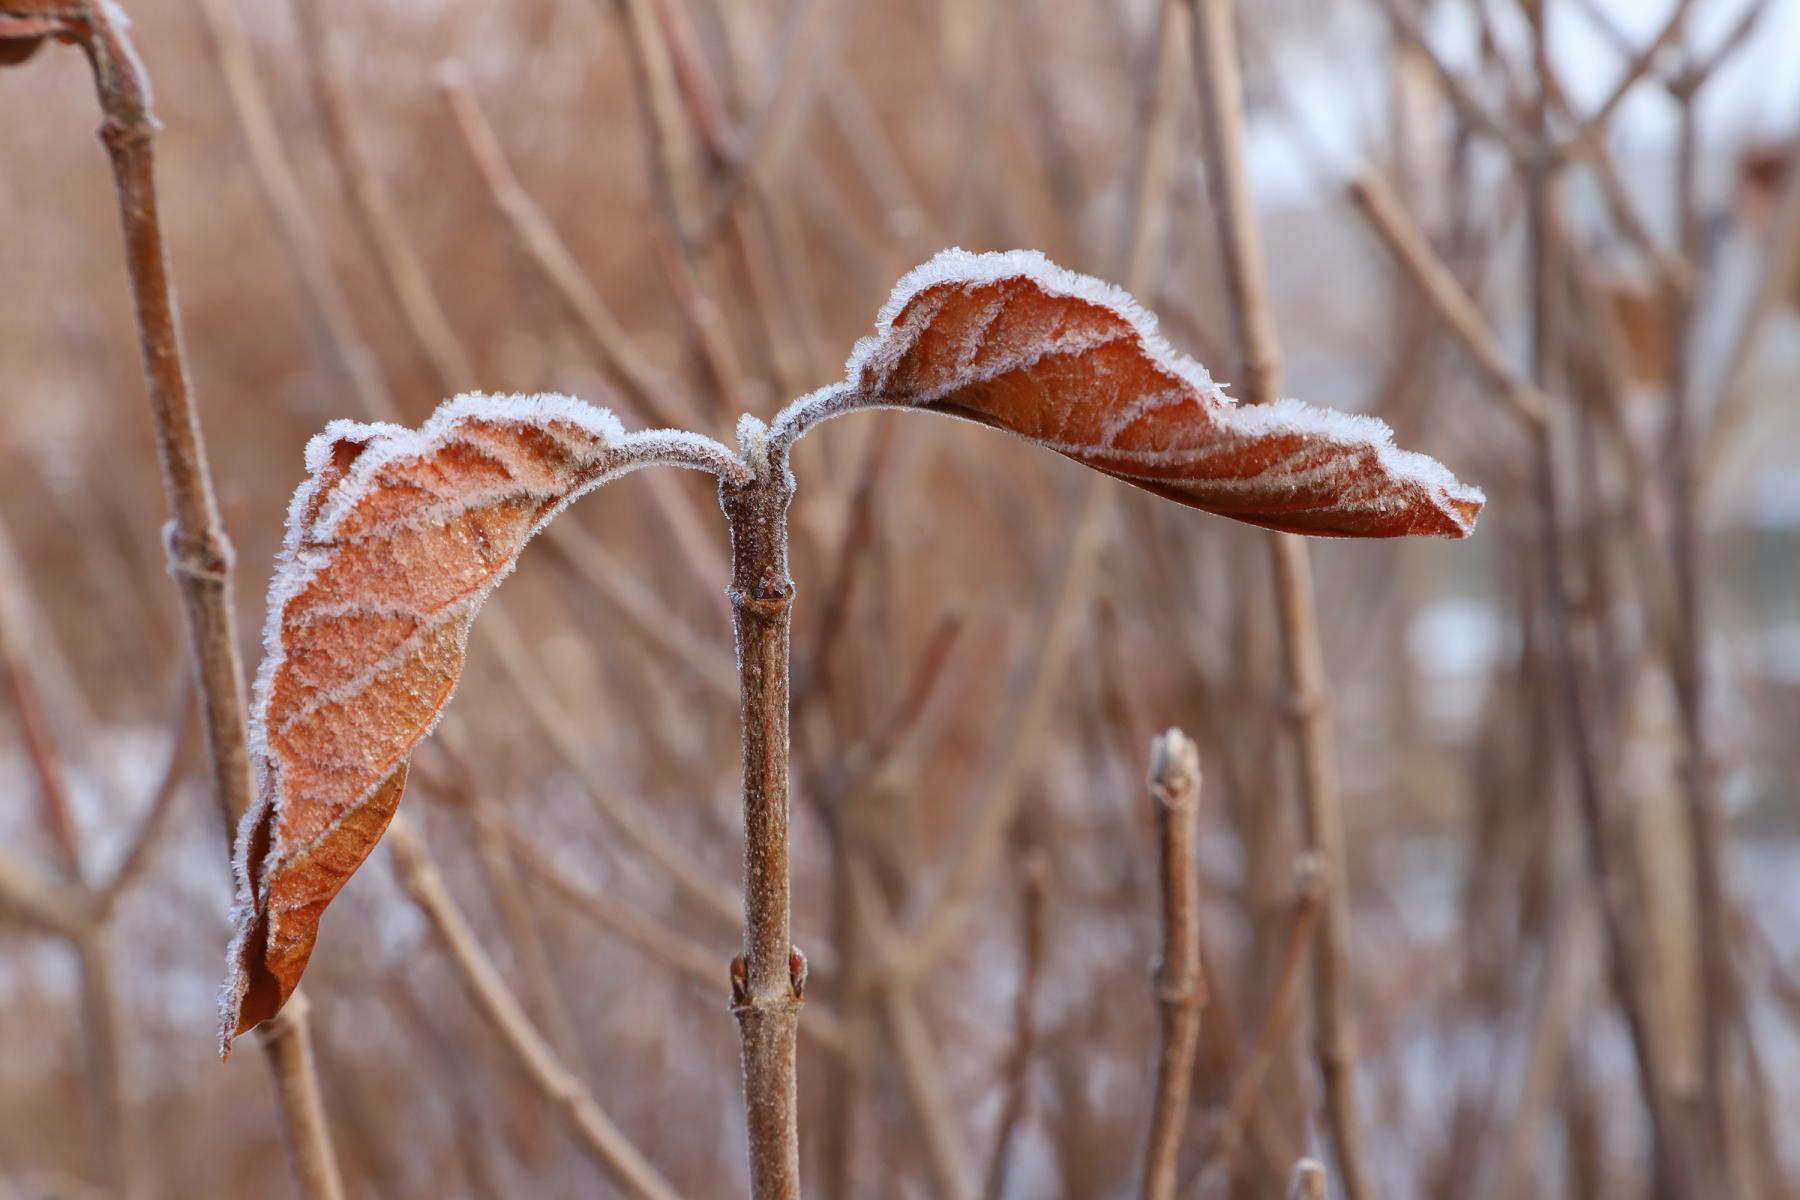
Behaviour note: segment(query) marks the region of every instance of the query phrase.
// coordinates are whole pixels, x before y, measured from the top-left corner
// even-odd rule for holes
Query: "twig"
[[[942,1068],[911,988],[902,983],[883,981],[877,984],[878,998],[887,1027],[891,1054],[925,1147],[928,1169],[943,1200],[973,1200],[965,1146],[945,1093]],[[878,888],[864,863],[854,863],[853,895],[862,926],[876,947],[883,947],[897,935]]]
[[[1012,1143],[1018,1126],[1024,1117],[1030,1090],[1030,1069],[1036,1046],[1035,997],[1044,959],[1045,941],[1045,902],[1051,863],[1043,850],[1034,847],[1024,853],[1020,894],[1022,946],[1022,965],[1014,1003],[1014,1042],[1007,1059],[1005,1097],[981,1194],[988,1200],[1003,1200],[1011,1163]]]
[[[198,747],[199,735],[198,710],[190,679],[185,679],[175,706],[184,714],[170,744],[165,765],[146,812],[128,840],[123,854],[104,882],[95,888],[96,899],[101,911],[112,912],[120,898],[147,866]]]
[[[323,118],[327,148],[343,189],[350,194],[362,239],[381,269],[380,276],[389,291],[389,298],[446,396],[474,386],[474,371],[403,228],[387,189],[356,148],[353,110],[324,11],[327,0],[294,0],[314,100]]]
[[[1562,495],[1556,477],[1552,431],[1541,389],[1508,364],[1490,327],[1392,200],[1383,204],[1381,190],[1364,180],[1361,190],[1353,194],[1402,267],[1420,287],[1438,315],[1468,348],[1498,391],[1527,425],[1534,456],[1534,477],[1546,595],[1565,716],[1572,734],[1578,793],[1585,831],[1589,868],[1605,919],[1612,984],[1631,1033],[1640,1082],[1652,1120],[1660,1173],[1680,1172],[1679,1151],[1670,1139],[1679,1137],[1646,1009],[1642,967],[1631,937],[1628,901],[1613,851],[1587,694],[1574,643],[1570,596],[1559,540],[1564,523]]]
[[[1651,1023],[1648,975],[1627,907],[1627,876],[1615,860],[1598,744],[1599,730],[1575,629],[1576,620],[1563,543],[1567,502],[1558,476],[1555,431],[1548,420],[1532,429],[1533,463],[1545,597],[1575,771],[1577,795],[1584,822],[1589,869],[1606,917],[1614,989],[1631,1032],[1641,1088],[1650,1117],[1657,1194],[1685,1197],[1697,1184]],[[1551,77],[1548,19],[1541,9],[1532,10],[1533,53],[1539,95],[1536,116],[1536,151],[1518,166],[1528,203],[1526,263],[1531,295],[1531,377],[1541,389],[1549,378],[1561,332],[1558,319],[1559,261],[1563,251],[1558,213],[1559,182],[1550,158],[1547,82]]]
[[[1516,1086],[1519,1099],[1504,1138],[1489,1196],[1494,1200],[1508,1200],[1526,1194],[1527,1173],[1539,1158],[1548,1112],[1555,1101],[1556,1084],[1562,1078],[1579,998],[1575,984],[1576,970],[1591,950],[1589,943],[1593,935],[1593,907],[1585,893],[1557,910],[1552,919],[1552,939],[1543,954],[1525,1065]]]
[[[477,795],[469,806],[475,846],[502,928],[510,962],[520,981],[517,987],[527,1011],[545,1033],[549,1043],[573,1073],[585,1077],[592,1068],[571,1013],[561,991],[541,924],[527,899],[507,834],[509,826],[493,800]]]
[[[964,1164],[968,1161],[959,1130],[960,1122],[950,1110],[942,1085],[942,1071],[938,1056],[917,1005],[916,999],[907,988],[888,986],[882,993],[883,1010],[892,1042],[892,1053],[917,1118],[938,1190],[944,1200],[975,1200]]]
[[[949,863],[938,871],[940,883],[922,888],[902,924],[907,933],[886,959],[884,972],[889,978],[916,981],[929,969],[960,928],[969,895],[987,876],[989,866],[1002,849],[1021,798],[1027,770],[1035,764],[1037,737],[1058,698],[1101,547],[1112,503],[1104,479],[1084,484],[1080,512],[1055,574],[1054,590],[1042,619],[1041,633],[1031,641],[1022,679],[1010,691],[1018,699],[1007,706],[1007,724],[976,783],[974,816],[955,838]]]
[[[646,133],[645,151],[650,167],[649,173],[671,229],[684,245],[690,240],[690,215],[699,197],[691,135],[666,50],[649,0],[612,0],[612,6],[621,19]]]
[[[1163,940],[1155,981],[1159,1034],[1155,1090],[1140,1194],[1148,1200],[1173,1200],[1181,1138],[1185,1126],[1194,1060],[1207,989],[1200,958],[1196,852],[1200,774],[1198,751],[1191,739],[1177,729],[1171,729],[1152,742],[1149,785],[1155,811]]]
[[[1162,0],[1158,15],[1157,37],[1149,52],[1154,59],[1154,71],[1144,88],[1137,167],[1131,181],[1134,188],[1126,240],[1125,282],[1129,291],[1149,302],[1156,289],[1156,266],[1165,224],[1169,186],[1176,146],[1177,91],[1186,32],[1185,26],[1192,16],[1181,0]]]
[[[1763,273],[1731,343],[1710,427],[1705,436],[1702,471],[1708,482],[1715,475],[1734,434],[1748,411],[1749,390],[1743,380],[1762,332],[1792,286],[1796,268],[1800,263],[1800,137],[1790,143],[1786,176],[1766,251],[1761,256]]]
[[[244,696],[231,593],[232,550],[220,520],[187,371],[159,215],[154,173],[154,138],[158,129],[148,79],[126,32],[124,20],[111,0],[89,0],[70,7],[65,29],[83,46],[92,67],[103,118],[101,134],[112,165],[164,488],[174,516],[165,534],[169,566],[180,588],[194,656],[215,787],[228,845],[252,797]],[[278,1085],[297,1177],[308,1200],[339,1200],[343,1188],[320,1106],[317,1080],[304,1049],[305,1005],[290,1002],[287,1013],[262,1040]]]
[[[1630,59],[1620,78],[1603,102],[1582,122],[1576,132],[1564,140],[1554,151],[1554,160],[1560,162],[1584,156],[1603,139],[1614,113],[1635,87],[1652,69],[1665,47],[1682,33],[1692,0],[1679,0],[1656,35]]]
[[[337,170],[355,199],[358,223],[406,329],[432,368],[441,392],[452,394],[476,386],[476,375],[381,184],[355,150],[351,118],[318,7],[324,0],[300,0],[302,28],[307,37],[317,99],[326,116],[328,141]],[[452,68],[449,90],[472,154],[503,215],[512,220],[516,236],[598,346],[602,360],[618,353],[617,371],[647,387],[654,383],[669,387],[644,360],[577,267],[547,219],[518,183],[460,74]],[[722,568],[699,530],[693,503],[680,484],[658,472],[645,477],[659,504],[659,512],[672,526],[685,561],[706,581],[708,594]],[[588,565],[569,543],[580,535],[561,522],[547,531],[549,541],[583,569]],[[607,590],[631,618],[643,614],[643,588],[624,595],[615,574]],[[648,627],[658,644],[669,645],[669,629],[660,624]],[[660,419],[653,397],[637,396],[653,419]],[[705,677],[717,683],[720,672],[708,667]]]
[[[311,1042],[310,1003],[303,990],[295,990],[280,1013],[263,1025],[258,1038],[272,1066],[301,1196],[331,1200],[343,1196],[343,1185],[323,1104]]]
[[[242,137],[250,154],[254,174],[280,234],[290,264],[300,282],[315,338],[328,363],[357,397],[362,410],[375,420],[394,420],[397,415],[384,382],[369,352],[358,342],[347,305],[330,268],[327,248],[281,144],[280,136],[247,43],[225,0],[196,0]]]
[[[617,796],[617,781],[606,777],[595,767],[587,742],[565,709],[544,693],[541,671],[514,623],[494,621],[506,613],[490,611],[484,618],[504,672],[553,747],[583,781],[592,802],[613,825],[669,875],[679,891],[693,901],[700,910],[725,927],[735,926],[742,906],[734,889],[719,884],[713,871],[694,857],[683,845],[646,820],[641,811]]]
[[[1532,426],[1547,419],[1547,404],[1537,389],[1521,379],[1478,307],[1406,213],[1384,180],[1372,173],[1365,173],[1349,183],[1348,195],[1413,283],[1423,292],[1440,319],[1461,342],[1488,381],[1521,420]]]
[[[1286,1192],[1286,1200],[1327,1200],[1329,1194],[1327,1177],[1324,1166],[1312,1158],[1303,1158],[1294,1166]]]
[[[663,1179],[605,1113],[585,1085],[567,1069],[535,1027],[486,954],[448,890],[437,867],[404,815],[395,819],[386,834],[402,885],[435,928],[463,986],[536,1086],[564,1118],[589,1154],[631,1195],[646,1200],[676,1200],[678,1193]]]
[[[1381,0],[1381,4],[1399,38],[1419,50],[1436,77],[1446,97],[1462,119],[1469,127],[1497,141],[1518,160],[1529,155],[1529,147],[1515,130],[1494,115],[1470,90],[1464,79],[1435,52],[1406,0]]]
[[[521,861],[562,899],[652,957],[706,988],[716,989],[719,981],[718,955],[706,945],[615,898],[602,895],[572,881],[548,855],[514,826],[507,824],[506,835]]]
[[[1709,746],[1705,707],[1709,683],[1705,657],[1705,580],[1698,477],[1698,438],[1694,409],[1699,384],[1696,357],[1698,322],[1693,288],[1669,287],[1666,293],[1672,367],[1669,378],[1669,408],[1664,434],[1664,461],[1671,512],[1669,550],[1674,596],[1670,666],[1682,739],[1680,775],[1688,819],[1687,840],[1699,952],[1702,1091],[1708,1153],[1699,1159],[1701,1174],[1722,1198],[1739,1195],[1729,1056],[1732,1029],[1738,1020],[1729,902],[1723,877],[1726,833]],[[1698,174],[1699,140],[1695,90],[1680,90],[1676,183],[1682,254],[1697,276],[1703,277],[1704,236],[1699,209]],[[1696,89],[1705,76],[1694,76]]]
[[[18,626],[11,595],[0,593],[0,668],[19,728],[20,739],[35,782],[41,823],[55,852],[58,868],[66,879],[80,883],[84,873],[60,752],[55,744],[32,671],[24,656],[23,635]],[[2,581],[8,594],[14,580]]]
[[[692,424],[690,408],[671,381],[645,359],[577,264],[546,215],[517,180],[458,63],[446,63],[438,78],[466,145],[504,221],[536,267],[576,319],[598,355],[649,421],[656,425]],[[716,581],[724,569],[704,530],[692,495],[662,472],[648,473],[646,483],[658,497],[660,514],[670,524],[681,559],[708,595],[716,595]]]
[[[92,1119],[93,1155],[101,1181],[127,1196],[134,1182],[129,1125],[129,1095],[124,1038],[116,980],[111,961],[111,940],[104,922],[95,922],[72,943],[77,955],[80,977],[82,1050],[89,1087]]]
[[[730,161],[693,236],[700,245],[712,240],[747,188],[755,185],[759,172],[777,165],[795,130],[806,115],[831,56],[824,42],[842,22],[835,19],[841,0],[805,0],[791,18],[783,36],[780,59],[773,68],[766,98],[748,121],[730,155]]]
[[[73,939],[79,938],[93,922],[87,893],[76,885],[49,881],[8,857],[0,856],[0,913],[8,913],[42,929]]]
[[[693,628],[660,599],[635,572],[582,527],[573,521],[554,524],[546,532],[546,544],[588,586],[608,599],[636,636],[662,650],[672,662],[706,684],[708,689],[722,696],[736,696],[735,673],[720,661],[718,640]]]
[[[1228,1172],[1262,1097],[1264,1081],[1279,1052],[1298,997],[1301,972],[1326,891],[1323,865],[1316,855],[1304,855],[1296,872],[1297,882],[1291,921],[1261,1027],[1231,1089],[1226,1114],[1211,1156]]]
[[[640,950],[712,993],[719,983],[718,954],[703,943],[676,930],[659,919],[615,897],[603,896],[573,881],[517,827],[509,824],[504,830],[510,844],[523,863],[561,899]],[[814,1007],[800,1031],[821,1046],[840,1054],[844,1048],[843,1032],[830,1013]]]
[[[469,154],[507,226],[585,334],[597,356],[651,423],[666,427],[687,421],[685,408],[672,408],[667,399],[674,393],[669,380],[643,356],[574,259],[547,216],[519,182],[470,87],[465,68],[452,61],[439,67],[438,81]]]
[[[1355,1050],[1351,987],[1347,856],[1336,788],[1323,668],[1306,543],[1291,535],[1272,535],[1270,542],[1287,677],[1300,752],[1304,830],[1309,847],[1322,857],[1329,875],[1314,963],[1318,1054],[1335,1156],[1348,1200],[1365,1200],[1373,1195],[1367,1171],[1362,1115],[1355,1088]],[[1243,399],[1266,404],[1278,396],[1281,365],[1243,146],[1242,103],[1230,0],[1188,0],[1194,11],[1194,50],[1218,239],[1243,373]]]
[[[659,227],[651,233],[658,260],[712,386],[711,405],[713,412],[742,410],[746,407],[742,399],[743,368],[716,301],[704,291],[692,262],[667,229]]]

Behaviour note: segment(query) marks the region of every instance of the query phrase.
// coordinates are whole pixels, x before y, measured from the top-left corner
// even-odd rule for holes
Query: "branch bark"
[[[1200,954],[1196,853],[1200,775],[1198,751],[1191,739],[1173,728],[1152,743],[1149,785],[1155,811],[1163,936],[1161,958],[1154,975],[1159,1024],[1156,1083],[1141,1190],[1144,1200],[1171,1200],[1176,1192],[1176,1174],[1181,1138],[1186,1121],[1196,1047],[1207,990]]]
[[[1318,1057],[1338,1171],[1348,1200],[1366,1200],[1374,1194],[1368,1180],[1362,1116],[1355,1090],[1355,1042],[1350,990],[1348,876],[1342,817],[1338,802],[1322,658],[1307,548],[1297,536],[1273,534],[1270,543],[1286,670],[1301,764],[1303,825],[1307,846],[1325,862],[1327,888],[1314,960]],[[1194,6],[1194,62],[1200,94],[1212,202],[1242,369],[1242,395],[1250,403],[1269,403],[1278,397],[1281,365],[1243,145],[1242,94],[1230,0],[1188,0]]]
[[[729,590],[740,670],[745,858],[745,934],[743,955],[732,962],[732,1008],[740,1027],[750,1149],[751,1196],[757,1200],[792,1200],[800,1195],[797,1113],[796,1046],[806,960],[792,944],[788,852],[789,667],[793,586],[787,563],[787,514],[794,486],[784,458],[770,459],[763,426],[747,418],[740,431],[745,457],[757,474],[749,485],[721,484],[720,499],[730,527],[732,571]]]
[[[148,77],[128,36],[126,21],[112,0],[89,0],[58,15],[63,30],[81,45],[91,64],[103,117],[100,133],[112,167],[164,488],[173,514],[164,536],[169,568],[180,589],[204,717],[214,785],[228,846],[252,796],[243,683],[231,589],[232,552],[216,503],[197,410],[189,383],[175,296],[162,234],[155,181],[154,139],[158,129]],[[297,1181],[308,1200],[340,1200],[343,1189],[309,1056],[290,1052],[305,1039],[304,1007],[262,1039],[280,1092]]]

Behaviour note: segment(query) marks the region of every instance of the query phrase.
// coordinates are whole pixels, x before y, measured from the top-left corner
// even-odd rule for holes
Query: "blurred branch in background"
[[[1356,1081],[1357,1050],[1349,924],[1348,855],[1338,793],[1328,698],[1308,548],[1298,537],[1276,533],[1269,538],[1275,595],[1301,780],[1302,826],[1309,850],[1324,860],[1326,890],[1313,965],[1318,1056],[1337,1167],[1348,1200],[1367,1200],[1374,1196]],[[1282,392],[1282,366],[1244,148],[1243,109],[1234,18],[1229,0],[1192,0],[1195,74],[1200,87],[1211,201],[1224,265],[1225,285],[1246,403],[1272,404]]]

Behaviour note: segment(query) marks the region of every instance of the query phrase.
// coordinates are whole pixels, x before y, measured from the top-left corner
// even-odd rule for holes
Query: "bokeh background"
[[[1705,1022],[1722,1019],[1730,1150],[1699,1194],[1780,1197],[1800,1191],[1800,887],[1800,405],[1800,171],[1800,5],[1788,0],[1362,1],[1239,5],[1251,169],[1291,395],[1380,416],[1491,499],[1467,543],[1315,544],[1313,559],[1348,857],[1357,1089],[1382,1196],[1645,1196],[1652,1141],[1585,845],[1576,762],[1590,755],[1657,1056],[1685,1119],[1703,1121]],[[832,380],[899,273],[944,246],[1030,248],[1133,287],[1179,347],[1235,378],[1184,4],[857,0],[139,1],[126,3],[157,93],[163,212],[207,444],[236,558],[247,662],[303,442],[333,416],[420,421],[453,390],[570,391],[641,424],[670,420],[729,440],[733,422]],[[796,454],[796,937],[815,962],[800,1058],[805,1171],[815,1195],[1117,1196],[1133,1191],[1150,1097],[1156,880],[1145,772],[1150,735],[1179,724],[1200,742],[1206,1011],[1182,1170],[1185,1195],[1278,1196],[1297,1156],[1330,1156],[1305,986],[1249,1122],[1228,1131],[1227,1102],[1269,1012],[1295,925],[1299,781],[1265,535],[1141,496],[1001,434],[929,417],[879,414],[828,425]],[[194,723],[177,594],[162,565],[163,503],[92,80],[78,52],[53,45],[0,75],[0,593],[6,683],[0,713],[0,1077],[0,1196],[282,1196],[290,1183],[269,1076],[253,1053],[217,1062],[213,997],[223,970],[229,869]],[[736,1031],[725,1007],[739,861],[737,726],[721,520],[702,480],[633,476],[581,502],[523,562],[477,630],[455,704],[417,763],[405,805],[485,948],[567,1066],[684,1195],[741,1194],[746,1174]],[[353,1196],[606,1196],[609,1185],[488,1028],[381,850],[328,915],[308,982],[324,1097]],[[1584,733],[1571,729],[1544,566],[1532,444],[1345,194],[1360,172],[1382,178],[1491,321],[1509,361],[1549,396]],[[1002,836],[975,846],[976,883],[897,1005],[881,973],[881,930],[850,903],[860,876],[904,924],[997,812]],[[1719,814],[1729,1004],[1707,1003],[1694,855],[1696,795]],[[116,904],[80,938],[46,927],[17,896],[103,887],[129,861]],[[1547,241],[1530,202],[1532,148],[1559,143]],[[1673,549],[1691,503],[1695,553]]]

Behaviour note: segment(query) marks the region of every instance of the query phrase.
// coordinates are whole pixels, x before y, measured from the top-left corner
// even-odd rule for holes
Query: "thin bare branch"
[[[836,18],[842,0],[802,0],[782,36],[779,58],[769,75],[768,94],[745,125],[729,155],[729,163],[715,187],[707,210],[694,233],[696,241],[703,244],[714,238],[746,190],[755,184],[760,172],[776,167],[811,106],[832,55],[826,43],[840,23]]]
[[[1022,960],[1013,1011],[1014,1041],[1007,1058],[1004,1101],[981,1194],[988,1200],[1003,1200],[1010,1171],[1014,1136],[1026,1113],[1030,1090],[1031,1067],[1036,1048],[1035,999],[1045,955],[1045,909],[1050,870],[1049,858],[1042,849],[1034,847],[1025,851],[1019,871],[1020,889]]]
[[[1355,1031],[1352,1010],[1347,855],[1336,787],[1323,665],[1307,548],[1298,537],[1276,534],[1270,540],[1276,598],[1300,764],[1303,826],[1308,846],[1322,857],[1329,875],[1314,963],[1318,1058],[1336,1161],[1348,1200],[1366,1200],[1374,1195],[1368,1172],[1363,1119],[1355,1085]],[[1281,363],[1243,144],[1242,96],[1233,15],[1230,0],[1188,0],[1194,11],[1194,67],[1200,95],[1210,186],[1227,291],[1242,368],[1244,400],[1267,404],[1278,397]]]
[[[403,815],[395,819],[386,834],[401,883],[435,929],[463,987],[547,1101],[559,1112],[588,1154],[630,1195],[645,1200],[676,1200],[678,1194],[609,1118],[582,1081],[569,1071],[535,1027],[486,954],[449,891],[423,843]]]
[[[101,136],[111,160],[164,489],[174,516],[164,535],[169,565],[181,591],[203,711],[217,799],[228,846],[252,796],[242,673],[231,592],[232,550],[220,518],[188,375],[159,213],[153,143],[158,129],[148,78],[128,35],[125,20],[111,0],[90,0],[70,7],[66,31],[84,47],[92,67],[103,117]],[[297,1179],[307,1200],[340,1200],[343,1190],[328,1131],[319,1116],[318,1082],[307,1057],[288,1052],[305,1034],[303,1007],[282,1026],[288,1037],[271,1035],[264,1040],[283,1105]]]
[[[1398,198],[1380,177],[1369,172],[1350,182],[1348,195],[1414,285],[1420,289],[1438,316],[1462,344],[1495,390],[1527,425],[1541,424],[1547,417],[1546,401],[1509,361],[1495,334],[1475,303],[1403,209]]]
[[[452,61],[439,67],[438,81],[466,147],[498,209],[520,245],[573,316],[598,357],[650,423],[661,426],[682,425],[691,414],[676,399],[672,381],[646,359],[583,272],[547,216],[519,182],[471,88],[465,68]]]
[[[636,636],[662,650],[668,658],[720,696],[735,697],[737,689],[734,674],[723,660],[718,639],[696,630],[670,609],[628,565],[575,522],[560,522],[547,529],[546,544],[592,589],[608,599]]]
[[[591,799],[607,820],[668,874],[675,886],[704,912],[727,928],[736,926],[742,903],[735,890],[718,884],[715,872],[698,861],[678,842],[649,822],[638,808],[619,796],[616,780],[608,778],[595,764],[586,740],[564,707],[543,693],[542,674],[519,630],[504,611],[489,613],[486,620],[502,669],[553,747],[585,785]]]
[[[1788,294],[1800,264],[1800,137],[1790,143],[1785,181],[1765,250],[1760,255],[1763,273],[1732,339],[1710,426],[1705,435],[1702,475],[1709,482],[1715,476],[1730,444],[1745,419],[1750,396],[1745,377],[1764,329]]]
[[[27,868],[7,857],[0,856],[0,913],[8,913],[37,927],[72,939],[80,937],[93,923],[87,893],[75,885],[44,880]]]
[[[942,1068],[912,990],[907,985],[885,982],[877,984],[877,994],[888,1032],[891,1054],[923,1141],[931,1177],[944,1200],[973,1200],[971,1177],[966,1165],[969,1161],[956,1118],[946,1094]],[[898,935],[866,865],[858,862],[853,888],[860,921],[877,948],[888,944]]]
[[[1668,45],[1681,35],[1693,0],[1679,0],[1655,36],[1630,58],[1621,76],[1603,102],[1583,120],[1577,130],[1556,147],[1553,157],[1560,162],[1585,156],[1605,137],[1613,115],[1639,82],[1652,73],[1658,59]]]
[[[918,981],[950,944],[967,913],[967,902],[1002,849],[1014,820],[1029,770],[1037,763],[1037,739],[1053,710],[1071,656],[1111,510],[1111,500],[1101,480],[1085,484],[1072,536],[1066,541],[1041,620],[1041,633],[1031,641],[1021,675],[1009,690],[1016,699],[1006,706],[1006,724],[976,781],[972,818],[953,840],[950,858],[937,870],[937,883],[921,887],[903,920],[904,937],[890,948],[883,972],[895,980]]]
[[[248,43],[227,0],[196,0],[241,135],[249,152],[254,174],[282,239],[283,248],[302,289],[304,306],[322,355],[343,384],[356,396],[363,413],[375,420],[395,420],[398,414],[374,360],[358,339],[347,304],[331,270],[329,254],[286,153]]]
[[[388,290],[390,300],[425,361],[431,366],[441,392],[447,396],[472,388],[476,382],[475,372],[406,233],[385,185],[358,150],[355,133],[356,117],[325,9],[330,0],[294,0],[314,101],[322,115],[327,147],[342,188],[350,195],[361,238],[380,270],[379,275]]]
[[[1327,1176],[1323,1165],[1310,1157],[1297,1162],[1290,1177],[1286,1193],[1286,1200],[1328,1200],[1329,1193]]]
[[[1163,941],[1154,981],[1159,1030],[1155,1089],[1140,1194],[1148,1200],[1173,1200],[1182,1132],[1185,1128],[1194,1059],[1208,987],[1201,965],[1196,853],[1200,781],[1198,749],[1184,733],[1172,728],[1152,743],[1149,785],[1155,812]]]
[[[108,877],[96,890],[97,901],[102,911],[110,912],[116,907],[119,899],[147,867],[199,746],[200,725],[196,700],[191,681],[185,681],[175,707],[184,715],[170,743],[165,765],[146,811],[126,843],[126,849]]]
[[[1326,892],[1323,863],[1315,854],[1304,855],[1296,872],[1296,891],[1290,923],[1263,1020],[1229,1095],[1226,1114],[1211,1157],[1229,1170],[1260,1103],[1267,1074],[1276,1059],[1295,1010],[1302,970]]]
[[[1469,126],[1497,142],[1517,159],[1521,160],[1530,154],[1530,146],[1512,126],[1493,114],[1485,103],[1476,97],[1460,74],[1442,59],[1430,43],[1409,4],[1402,0],[1381,0],[1381,5],[1394,28],[1397,37],[1418,50],[1433,72],[1447,98],[1460,116]]]

